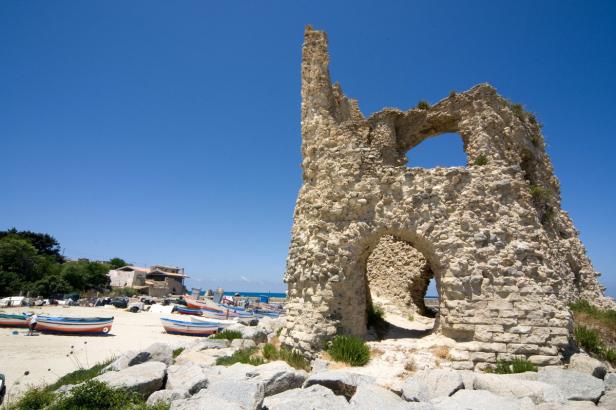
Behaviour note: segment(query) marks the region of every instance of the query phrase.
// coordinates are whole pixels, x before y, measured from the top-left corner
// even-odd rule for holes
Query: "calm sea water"
[[[286,294],[285,293],[273,292],[236,292],[231,291],[227,292],[224,292],[224,295],[231,296],[235,295],[235,293],[239,293],[243,297],[254,297],[267,296],[277,298],[285,298]]]

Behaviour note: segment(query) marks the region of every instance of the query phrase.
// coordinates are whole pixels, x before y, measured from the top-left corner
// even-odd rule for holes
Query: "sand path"
[[[7,377],[7,394],[17,395],[30,385],[39,385],[53,382],[63,375],[78,369],[80,365],[86,368],[130,350],[146,348],[154,342],[178,343],[196,341],[195,337],[166,334],[160,323],[159,317],[178,317],[178,315],[161,314],[148,312],[132,313],[111,307],[90,308],[86,307],[3,308],[4,312],[18,313],[24,311],[32,311],[42,314],[58,316],[90,317],[95,316],[103,317],[115,316],[113,326],[109,336],[86,336],[41,334],[31,337],[25,336],[28,329],[18,328],[0,328],[0,372]],[[27,370],[29,375],[23,375]]]

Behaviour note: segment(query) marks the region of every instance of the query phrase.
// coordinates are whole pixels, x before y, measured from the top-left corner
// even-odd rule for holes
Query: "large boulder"
[[[166,389],[180,389],[187,390],[190,395],[197,393],[208,385],[208,379],[206,371],[199,365],[192,363],[188,363],[181,365],[173,365],[168,367],[167,372],[167,378]]]
[[[119,371],[135,365],[141,364],[150,361],[162,362],[168,365],[173,364],[173,349],[170,345],[163,343],[156,343],[141,351],[129,351],[122,354],[109,365],[105,369],[105,371]]]
[[[147,358],[147,361],[155,361],[164,363],[169,365],[173,364],[173,350],[171,346],[165,343],[155,343],[151,345],[143,352]],[[128,364],[131,366],[138,363],[132,363],[132,362]]]
[[[162,390],[156,391],[149,396],[147,400],[147,406],[153,406],[160,403],[169,405],[172,401],[189,397],[189,394],[187,390],[177,389],[179,390]]]
[[[600,361],[587,355],[588,354],[578,353],[571,356],[569,365],[569,369],[584,373],[590,374],[600,379],[604,379],[607,372],[607,367]]]
[[[228,401],[224,399],[206,395],[200,396],[199,394],[187,399],[183,399],[175,400],[171,402],[170,410],[201,410],[205,409],[226,410],[247,410],[240,403]]]
[[[264,407],[270,410],[341,410],[350,408],[349,404],[345,398],[335,394],[329,389],[323,386],[317,384],[303,389],[299,388],[289,390],[272,396],[266,397],[263,403]]]
[[[598,403],[599,408],[609,409],[613,410],[616,409],[616,390],[611,390],[607,392],[600,398],[600,399]]]
[[[188,350],[183,352],[175,359],[175,363],[178,364],[195,363],[204,366],[212,366],[216,364],[216,360],[221,357],[230,356],[238,350],[236,348],[228,347],[226,348],[211,348],[199,350]]]
[[[219,399],[239,404],[241,408],[248,410],[257,410],[261,408],[264,398],[264,388],[262,383],[256,383],[249,381],[239,381],[228,379],[211,381],[207,388],[200,391],[194,397],[205,398]],[[210,403],[206,408],[215,408]]]
[[[250,370],[246,373],[246,377],[253,381],[264,385],[264,393],[266,397],[272,395],[291,389],[301,387],[307,377],[306,371],[299,371],[290,366],[286,362],[280,361],[275,361],[262,365],[258,366]]]
[[[117,372],[106,372],[94,379],[105,383],[112,388],[122,388],[137,392],[141,394],[145,397],[162,388],[164,379],[166,374],[166,364],[161,362],[152,361],[144,363],[126,368]]]
[[[544,382],[520,379],[513,377],[508,377],[512,375],[502,375],[478,373],[475,377],[473,388],[476,390],[486,390],[501,396],[520,398],[528,397],[536,404],[547,402],[562,402],[566,400],[565,397],[558,387]]]
[[[251,339],[235,339],[231,342],[231,346],[240,349],[247,349],[256,347],[256,343]]]
[[[538,410],[595,410],[598,408],[593,402],[587,401],[566,401],[561,403],[553,402],[548,402],[537,405],[536,408]]]
[[[488,391],[482,390],[463,390],[458,391],[452,396],[448,397],[444,396],[438,397],[434,399],[430,402],[435,410],[496,410],[531,410],[536,408],[531,400],[527,398],[519,399],[511,397],[502,397]]]
[[[457,371],[449,369],[427,369],[418,372],[406,380],[403,386],[406,386],[406,396],[405,393],[405,387],[403,387],[403,395],[410,398],[412,394],[419,395],[415,400],[406,399],[412,401],[422,401],[432,399],[438,397],[443,397],[450,396],[459,390],[464,388],[464,382],[461,375]]]
[[[607,373],[604,379],[604,383],[607,391],[614,390],[616,390],[616,373]]]
[[[312,374],[305,380],[303,387],[306,388],[318,384],[328,388],[333,391],[337,395],[345,396],[349,400],[355,394],[357,387],[361,384],[373,384],[375,380],[373,377],[348,372],[338,371],[327,371],[323,372]]]
[[[411,404],[405,401],[388,389],[372,384],[360,384],[357,388],[355,393],[351,399],[350,404],[352,409],[361,410],[389,409],[394,410],[406,410],[411,408]]]
[[[427,385],[421,381],[414,378],[408,378],[402,386],[401,391],[402,398],[407,401],[412,402],[426,402],[430,400],[430,394]]]
[[[575,371],[556,368],[540,368],[538,374],[538,381],[544,382],[558,387],[563,393],[567,400],[583,400],[592,401],[596,403],[604,392],[605,388],[603,381],[593,376]]]

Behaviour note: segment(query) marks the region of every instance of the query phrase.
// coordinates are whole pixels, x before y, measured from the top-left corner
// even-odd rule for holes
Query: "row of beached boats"
[[[96,334],[107,334],[111,329],[114,317],[95,317],[87,318],[65,317],[60,317],[37,315],[36,330],[51,333],[73,333]],[[9,313],[0,313],[0,326],[19,327],[28,328],[33,314],[27,313],[15,314]]]
[[[210,300],[198,300],[189,296],[185,296],[186,307],[179,305],[174,307],[174,311],[187,316],[187,320],[180,320],[169,318],[161,318],[161,324],[167,333],[198,336],[207,336],[218,332],[239,321],[255,319],[266,317],[279,317],[280,309],[275,306],[263,305],[260,309],[248,310],[235,306],[230,306],[217,303]],[[91,317],[87,318],[65,317],[60,317],[37,315],[36,330],[51,333],[82,334],[107,334],[111,329],[114,317]],[[9,313],[0,313],[0,326],[21,327],[29,327],[32,315],[28,313],[15,314]]]

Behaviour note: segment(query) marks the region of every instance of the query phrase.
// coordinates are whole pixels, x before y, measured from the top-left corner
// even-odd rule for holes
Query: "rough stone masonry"
[[[362,336],[366,334],[366,311],[369,292],[367,273],[368,258],[384,236],[391,243],[405,242],[424,257],[409,259],[409,269],[426,269],[416,264],[426,263],[438,286],[440,313],[434,330],[459,342],[450,355],[456,368],[481,368],[500,359],[522,356],[539,365],[558,363],[571,338],[571,316],[566,304],[581,297],[604,307],[614,302],[607,298],[568,214],[560,209],[559,184],[546,151],[540,127],[534,116],[500,96],[489,84],[480,84],[463,93],[453,93],[431,107],[426,105],[405,112],[389,107],[365,119],[354,100],[346,98],[338,84],[332,85],[328,69],[329,58],[326,33],[306,27],[302,59],[302,153],[303,183],[297,200],[285,278],[289,292],[287,324],[281,335],[284,344],[312,355],[324,347],[325,342],[340,333]],[[467,166],[429,169],[406,167],[406,153],[426,139],[445,133],[459,133],[467,156]],[[380,258],[399,260],[395,245],[390,252],[379,252]],[[381,274],[375,287],[388,281]]]

